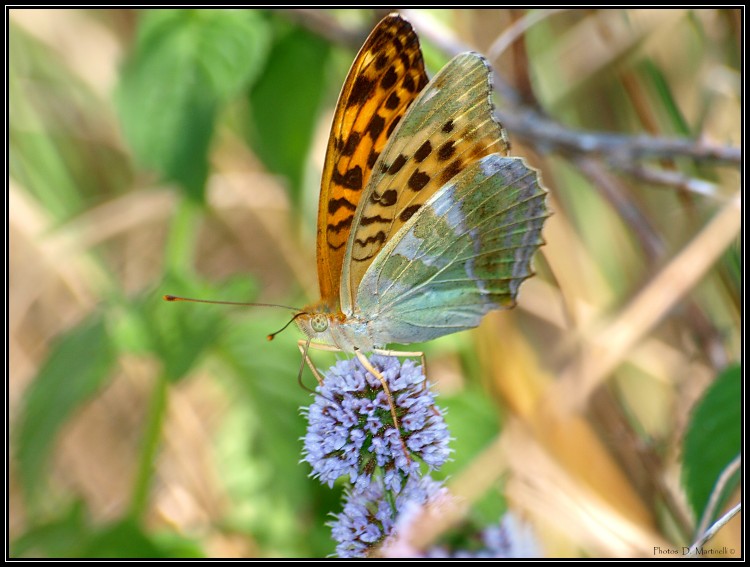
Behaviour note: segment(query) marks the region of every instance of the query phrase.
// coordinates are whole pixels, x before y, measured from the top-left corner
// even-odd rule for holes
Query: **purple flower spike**
[[[401,430],[399,435],[394,425],[389,402],[380,381],[364,369],[358,359],[339,361],[327,371],[313,403],[307,411],[308,429],[304,441],[304,458],[312,467],[314,476],[330,486],[341,476],[348,476],[356,492],[364,492],[370,484],[374,471],[381,469],[387,489],[398,493],[406,478],[419,471],[419,460],[433,470],[443,465],[449,456],[449,435],[441,414],[435,405],[434,396],[426,386],[422,368],[409,358],[402,363],[395,357],[373,355],[369,360],[385,379],[392,395]],[[405,443],[408,453],[408,460],[404,449]]]
[[[353,490],[347,491],[343,512],[337,515],[335,521],[331,523],[333,539],[338,543],[336,550],[338,557],[344,558],[365,557],[393,534],[394,528],[398,523],[398,517],[402,511],[418,509],[427,504],[438,502],[447,492],[439,482],[432,480],[429,476],[420,478],[412,475],[406,482],[402,491],[394,498],[387,498],[385,482],[381,477],[377,478],[363,490],[359,492]]]

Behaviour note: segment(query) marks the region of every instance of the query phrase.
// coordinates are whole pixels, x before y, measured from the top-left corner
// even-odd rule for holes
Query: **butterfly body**
[[[509,145],[501,126],[494,120],[489,66],[478,53],[458,54],[428,83],[417,38],[409,24],[398,15],[388,16],[375,28],[355,60],[338,103],[324,168],[318,219],[318,269],[322,301],[305,309],[295,320],[307,337],[349,352],[424,341],[477,326],[488,311],[513,307],[521,282],[531,275],[530,258],[542,243],[541,230],[548,213],[537,173],[518,158],[508,156]]]
[[[307,312],[296,319],[298,326],[305,334],[309,338],[317,342],[332,345],[343,352],[352,352],[359,350],[369,352],[384,345],[375,343],[369,326],[370,322],[359,315],[328,312],[327,307],[319,304],[305,308]]]

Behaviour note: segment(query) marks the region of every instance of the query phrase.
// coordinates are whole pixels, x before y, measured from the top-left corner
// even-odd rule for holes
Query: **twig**
[[[678,252],[664,268],[652,278],[642,290],[610,321],[603,320],[590,326],[585,333],[586,337],[597,337],[596,341],[590,340],[591,346],[580,361],[572,361],[561,375],[561,379],[550,389],[549,400],[554,410],[560,409],[564,412],[580,411],[596,387],[620,364],[624,357],[699,281],[741,233],[741,194],[739,190],[707,223],[699,233]]]
[[[662,255],[664,248],[663,241],[649,220],[638,207],[636,201],[627,196],[623,181],[612,173],[601,161],[582,155],[572,157],[573,164],[579,168],[581,172],[589,178],[617,211],[623,220],[631,227],[647,257],[653,261]]]
[[[698,550],[704,546],[709,540],[741,510],[742,504],[740,502],[715,523],[691,546],[689,551],[685,557],[695,556],[698,554]]]
[[[580,131],[571,130],[527,107],[528,108],[515,108],[510,111],[496,111],[500,120],[507,129],[542,151],[550,152],[554,151],[566,154],[582,154],[605,157],[611,164],[621,164],[647,158],[663,158],[690,157],[697,160],[740,165],[742,153],[740,148],[713,144],[698,140],[658,137],[643,135],[635,136],[615,133]]]
[[[338,45],[344,45],[356,49],[360,47],[368,35],[369,30],[363,29],[352,29],[351,27],[342,25],[332,16],[326,12],[318,9],[308,9],[299,8],[295,9],[278,9],[277,12],[312,32]]]
[[[496,89],[510,106],[509,110],[496,112],[499,119],[508,130],[542,153],[555,152],[563,154],[582,154],[601,157],[619,169],[626,169],[626,164],[646,158],[665,158],[690,157],[696,160],[740,166],[742,154],[740,148],[686,139],[657,137],[653,136],[572,130],[548,118],[540,111],[522,103],[516,90],[497,72],[493,75]],[[367,30],[354,31],[341,25],[331,16],[317,10],[296,9],[281,11],[302,25],[334,42],[358,48],[366,35]],[[449,56],[471,49],[422,11],[408,10],[407,15],[421,35]],[[702,194],[716,195],[709,186],[695,180],[678,179],[656,172],[636,169],[636,175],[649,176],[652,181],[660,180],[661,184],[674,185],[669,181],[677,181],[680,187]],[[529,21],[524,21],[523,27],[528,27]]]
[[[613,167],[619,169],[640,179],[649,183],[680,189],[719,200],[723,197],[719,193],[716,185],[707,181],[690,177],[678,171],[672,171],[648,167],[636,163],[622,164],[612,163]]]
[[[425,39],[449,57],[453,57],[463,52],[472,50],[471,46],[463,42],[455,35],[454,31],[434,18],[427,12],[423,10],[404,10],[402,13],[412,24],[418,32],[420,39]]]
[[[499,57],[509,46],[519,39],[532,27],[541,21],[549,17],[566,11],[568,8],[558,8],[556,9],[546,9],[529,11],[523,16],[502,32],[487,50],[487,56],[489,60],[493,61]]]
[[[700,534],[705,532],[708,525],[716,510],[725,487],[731,478],[741,466],[742,459],[740,454],[726,466],[717,480],[698,527],[695,533]]]

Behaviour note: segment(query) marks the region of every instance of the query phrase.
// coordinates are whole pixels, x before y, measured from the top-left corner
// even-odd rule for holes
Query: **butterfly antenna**
[[[267,340],[272,341],[275,337],[275,336],[283,331],[293,322],[300,316],[305,314],[305,312],[298,312],[280,329],[277,331],[268,335],[267,336]],[[308,342],[309,345],[309,339]]]
[[[170,295],[164,295],[163,298],[165,301],[174,302],[179,301],[199,303],[224,305],[260,307],[270,307],[287,309],[298,312],[282,328],[275,332],[267,335],[267,339],[270,341],[278,334],[287,328],[298,317],[306,313],[295,307],[277,304],[265,303],[234,302],[230,301],[207,300]]]
[[[164,295],[163,298],[165,301],[174,302],[179,301],[199,303],[224,305],[245,306],[250,306],[271,307],[287,309],[292,311],[301,312],[302,310],[298,308],[290,306],[277,304],[265,303],[233,302],[229,301],[207,300],[170,295]]]

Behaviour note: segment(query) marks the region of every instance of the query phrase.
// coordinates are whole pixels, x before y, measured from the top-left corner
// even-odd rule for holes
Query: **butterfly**
[[[411,25],[398,14],[390,14],[375,27],[354,60],[337,103],[323,169],[317,221],[317,266],[321,300],[297,313],[295,321],[311,342],[327,344],[341,351],[361,353],[383,348],[390,343],[409,344],[476,327],[488,311],[514,307],[520,284],[533,273],[530,265],[533,254],[543,242],[541,230],[549,214],[538,174],[519,157],[509,157],[509,143],[502,126],[493,118],[491,70],[484,57],[471,51],[456,56],[428,81],[419,41]]]

